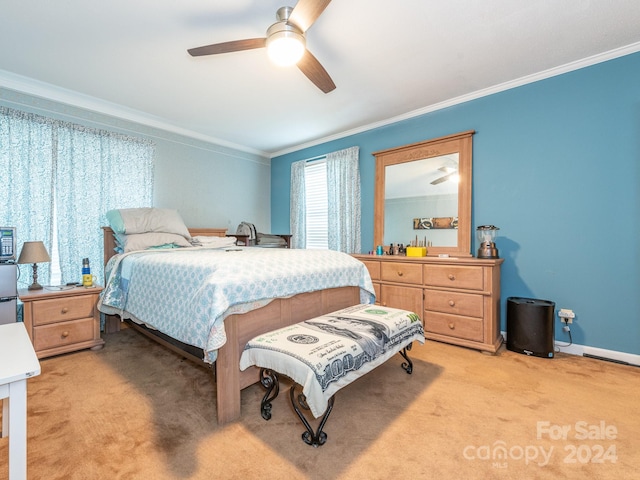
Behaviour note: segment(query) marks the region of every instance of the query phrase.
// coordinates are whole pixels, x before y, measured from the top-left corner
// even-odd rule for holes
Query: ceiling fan
[[[192,56],[199,56],[219,54],[267,47],[269,54],[282,43],[297,43],[299,59],[288,64],[295,63],[305,76],[321,90],[325,93],[328,93],[336,88],[334,82],[321,64],[306,48],[305,32],[309,29],[332,0],[299,0],[295,7],[280,7],[276,14],[277,21],[267,29],[266,37],[237,40],[188,49],[188,53]]]
[[[458,174],[458,170],[452,167],[443,166],[438,168],[438,171],[445,173],[444,175],[436,179],[431,182],[431,185],[436,185],[444,182],[450,179],[454,176]]]

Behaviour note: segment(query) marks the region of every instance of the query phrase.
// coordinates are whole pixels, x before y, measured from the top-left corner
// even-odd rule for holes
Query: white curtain
[[[327,159],[328,222],[328,241],[329,249],[350,253],[359,253],[361,246],[361,197],[359,167],[359,147],[355,146],[350,148],[328,154]]]
[[[0,225],[16,227],[19,252],[24,241],[42,240],[52,257],[54,252],[58,255],[62,282],[79,281],[83,257],[90,258],[92,273],[102,282],[103,272],[102,235],[101,226],[106,225],[106,211],[110,209],[151,206],[153,197],[153,167],[154,145],[148,141],[106,131],[87,128],[77,125],[0,107],[0,168],[3,173],[3,195],[7,208],[0,210]],[[41,264],[38,270],[40,283],[49,284],[51,269],[49,264]]]
[[[92,270],[102,284],[102,226],[107,225],[105,213],[110,209],[152,206],[153,182],[153,147],[146,142],[121,135],[73,126],[58,129],[57,142],[57,172],[55,185],[58,243],[62,281],[76,281],[82,258],[90,258]]]
[[[306,244],[306,204],[305,181],[305,173],[306,161],[302,161],[294,162],[291,166],[291,181],[290,204],[290,227],[292,236],[291,239],[291,248],[305,248]]]
[[[49,250],[51,246],[53,225],[52,220],[53,207],[52,200],[53,185],[52,181],[54,168],[52,154],[53,123],[41,117],[35,118],[29,114],[0,107],[0,169],[2,181],[2,201],[0,211],[0,225],[16,227],[17,253],[21,251],[24,241],[42,241]],[[38,271],[40,283],[49,278],[50,266],[47,262],[38,266]]]

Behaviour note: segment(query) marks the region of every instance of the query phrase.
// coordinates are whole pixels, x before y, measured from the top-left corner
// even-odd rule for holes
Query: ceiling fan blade
[[[299,0],[288,18],[288,22],[293,24],[302,30],[302,32],[306,32],[322,13],[331,1],[332,0]]]
[[[315,57],[307,50],[306,50],[303,56],[297,65],[304,75],[321,90],[325,93],[328,93],[337,88],[330,76]]]
[[[199,47],[188,49],[188,53],[192,56],[200,56],[233,52],[260,48],[264,48],[266,44],[266,38],[254,38],[252,39],[248,39],[225,42]]]
[[[454,173],[452,171],[452,173],[445,175],[431,182],[431,185],[436,185],[444,182],[448,180]]]

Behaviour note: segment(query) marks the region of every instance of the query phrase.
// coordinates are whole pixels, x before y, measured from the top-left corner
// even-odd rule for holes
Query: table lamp
[[[29,242],[24,242],[17,264],[33,264],[33,283],[29,285],[28,290],[39,290],[44,288],[37,282],[38,275],[37,274],[37,263],[50,262],[50,257],[42,241],[33,241]]]

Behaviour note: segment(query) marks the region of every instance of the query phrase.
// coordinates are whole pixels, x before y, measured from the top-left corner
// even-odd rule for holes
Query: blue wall
[[[362,252],[373,247],[373,204],[375,163],[371,152],[467,130],[475,130],[473,166],[473,225],[494,224],[501,228],[496,242],[504,262],[502,270],[502,329],[506,330],[504,306],[509,295],[553,300],[558,308],[570,308],[577,314],[572,329],[573,343],[640,355],[640,257],[638,251],[640,247],[640,52],[393,124],[271,159],[271,232],[289,232],[290,163],[358,144],[359,148],[362,189]],[[569,341],[556,318],[556,339],[561,342]]]

